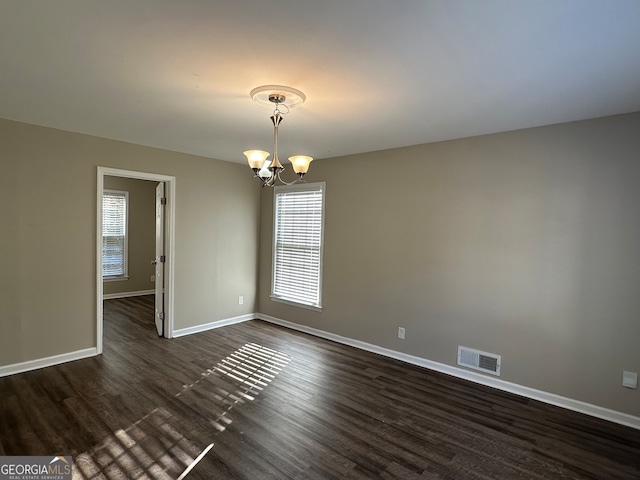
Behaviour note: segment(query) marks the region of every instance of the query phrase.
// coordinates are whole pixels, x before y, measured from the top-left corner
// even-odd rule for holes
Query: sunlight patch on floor
[[[191,470],[213,447],[213,442],[202,450],[187,438],[188,432],[184,425],[176,425],[170,410],[171,402],[167,402],[166,407],[158,407],[125,429],[119,429],[90,451],[75,456],[73,464],[73,479],[119,478],[136,479],[184,479]],[[269,385],[291,360],[288,355],[254,343],[248,343],[201,374],[197,380],[184,386],[174,397],[180,399],[184,405],[212,415],[209,421],[214,430],[211,435],[224,431],[232,422],[228,414],[237,405],[252,401]]]
[[[192,384],[184,386],[183,390],[175,396],[181,396],[210,377],[214,377],[230,379],[235,388],[231,391],[225,390],[216,384],[211,394],[227,407],[211,424],[217,431],[224,431],[231,421],[227,416],[228,412],[238,404],[243,404],[245,400],[253,401],[256,397],[287,365],[291,361],[291,357],[275,350],[253,343],[248,343],[222,360],[213,368],[202,374],[201,378]]]

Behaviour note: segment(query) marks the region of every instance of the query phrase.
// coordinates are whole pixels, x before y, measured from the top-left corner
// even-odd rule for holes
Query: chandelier
[[[273,187],[278,179],[283,184],[290,185],[302,181],[304,176],[308,171],[312,157],[303,155],[296,155],[288,158],[298,178],[291,182],[285,182],[280,176],[285,168],[280,162],[278,156],[278,128],[282,120],[282,116],[288,113],[291,109],[303,104],[307,97],[300,91],[289,87],[274,85],[267,85],[253,89],[250,93],[251,98],[258,103],[265,106],[275,106],[271,119],[274,127],[274,143],[272,160],[267,160],[271,153],[260,150],[248,150],[244,152],[250,167],[254,172],[254,177],[260,179],[263,186]]]

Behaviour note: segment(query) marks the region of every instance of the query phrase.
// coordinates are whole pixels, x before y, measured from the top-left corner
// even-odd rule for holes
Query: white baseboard
[[[25,372],[38,369],[56,365],[97,355],[97,349],[94,347],[77,351],[29,361],[4,366],[0,366],[0,377],[2,377]]]
[[[112,299],[123,298],[139,296],[151,295],[155,295],[155,289],[150,290],[135,291],[115,293],[103,294],[103,300]]]
[[[520,385],[448,365],[396,351],[321,330],[287,321],[263,314],[258,314],[257,318],[275,324],[371,352],[466,380],[532,399],[634,428],[640,430],[640,417],[634,416],[547,392]]]
[[[253,313],[216,321],[205,324],[203,324],[176,330],[173,331],[172,338],[174,338],[197,333],[230,325],[252,320],[258,317],[258,314]]]

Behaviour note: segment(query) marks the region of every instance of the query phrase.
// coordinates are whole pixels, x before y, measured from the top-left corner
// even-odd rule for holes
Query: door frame
[[[166,261],[165,266],[164,300],[165,316],[163,329],[165,338],[172,338],[174,327],[174,279],[175,237],[175,191],[176,177],[166,175],[97,166],[97,195],[96,222],[97,226],[96,249],[96,311],[97,321],[96,340],[97,354],[101,354],[103,350],[103,286],[102,263],[102,202],[105,176],[112,176],[154,181],[165,183],[165,194],[167,201],[165,212],[164,233]]]

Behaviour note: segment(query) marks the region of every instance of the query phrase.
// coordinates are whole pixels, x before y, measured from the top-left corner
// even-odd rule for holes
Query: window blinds
[[[321,308],[321,281],[323,230],[324,183],[289,187],[277,187],[275,191],[275,211],[272,298]]]
[[[103,195],[103,220],[102,243],[102,257],[103,277],[117,277],[126,275],[127,215],[127,192],[105,191]]]

